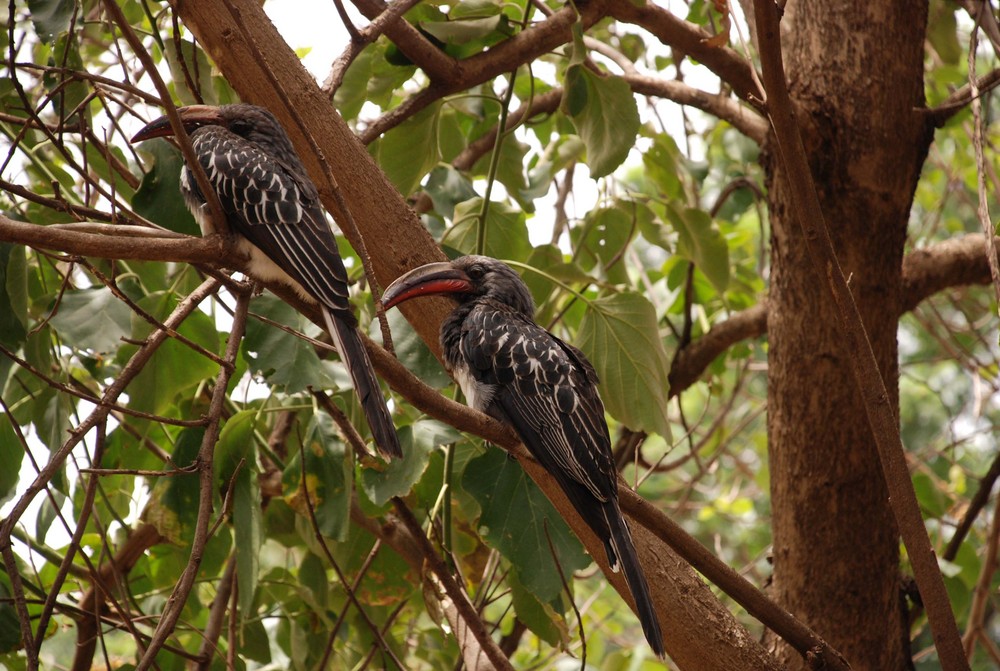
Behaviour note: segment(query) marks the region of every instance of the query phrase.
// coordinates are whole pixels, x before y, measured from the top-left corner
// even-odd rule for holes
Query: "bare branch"
[[[749,107],[724,94],[712,94],[690,86],[679,81],[662,79],[636,74],[626,74],[622,76],[636,93],[663,98],[699,109],[715,116],[727,122],[759,145],[764,142],[769,129],[766,119]]]
[[[235,245],[226,236],[216,235],[205,237],[178,236],[175,232],[156,237],[146,229],[139,229],[129,226],[108,225],[97,228],[91,223],[84,230],[97,232],[82,232],[72,228],[39,225],[14,221],[0,213],[0,240],[42,249],[57,250],[67,254],[111,259],[132,260],[167,261],[214,265],[222,261],[233,267],[243,267],[246,262],[236,250]]]
[[[712,47],[707,42],[712,35],[693,25],[678,18],[665,9],[652,2],[637,5],[630,0],[612,0],[609,4],[609,14],[618,20],[641,26],[653,34],[664,44],[694,58],[714,72],[724,82],[733,88],[739,98],[759,108],[758,91],[749,63],[736,52],[728,47]]]

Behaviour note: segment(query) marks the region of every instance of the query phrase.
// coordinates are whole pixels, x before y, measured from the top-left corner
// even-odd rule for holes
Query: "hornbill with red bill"
[[[237,235],[240,250],[249,257],[248,274],[260,281],[280,281],[292,287],[302,298],[317,300],[333,342],[350,376],[379,450],[386,458],[403,456],[397,434],[369,358],[357,328],[357,320],[350,306],[346,270],[337,248],[335,238],[320,203],[318,189],[314,186],[283,127],[268,110],[247,103],[218,106],[197,105],[178,108],[178,114],[198,159],[222,207],[230,233]],[[189,165],[181,168],[181,190],[186,204],[206,235],[218,231],[218,222],[212,222],[209,207]],[[175,134],[166,115],[148,124],[131,139],[135,142]]]
[[[382,300],[386,310],[416,296],[449,294],[460,302],[441,324],[440,338],[445,364],[462,389],[469,405],[512,427],[533,456],[553,476],[573,506],[604,544],[611,570],[623,570],[647,641],[658,656],[664,656],[662,635],[643,570],[618,502],[618,484],[604,408],[597,389],[598,375],[583,353],[540,327],[534,320],[534,302],[526,285],[511,267],[491,257],[465,256],[451,262],[426,264],[401,276],[385,290]]]

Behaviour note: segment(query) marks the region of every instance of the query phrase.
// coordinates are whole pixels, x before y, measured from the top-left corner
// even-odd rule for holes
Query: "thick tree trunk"
[[[843,653],[856,669],[899,669],[908,667],[907,630],[899,605],[899,541],[869,425],[840,340],[835,308],[809,255],[794,214],[779,157],[765,152],[772,227],[773,267],[769,304],[769,444],[773,514],[774,591],[776,599]],[[901,285],[901,262],[911,201],[932,133],[917,109],[923,107],[923,43],[927,3],[898,0],[876,3],[839,0],[830,2],[795,3],[795,26],[783,27],[786,71],[821,200],[840,261],[848,276],[893,403],[898,405],[896,323]],[[802,668],[802,658],[786,648],[781,657],[793,668]]]

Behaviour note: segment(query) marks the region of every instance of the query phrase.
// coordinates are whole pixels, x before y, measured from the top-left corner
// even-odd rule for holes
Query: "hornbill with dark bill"
[[[317,300],[331,337],[352,380],[379,451],[386,457],[403,456],[389,411],[357,327],[357,320],[349,303],[347,273],[315,188],[283,127],[267,109],[247,104],[216,106],[197,105],[178,108],[179,117],[191,141],[196,156],[220,202],[230,232],[237,235],[240,249],[249,257],[248,273],[259,281],[280,281],[294,288],[300,297]],[[207,202],[189,166],[182,167],[180,183],[184,200],[205,234],[216,232],[218,224],[212,221]],[[175,134],[166,115],[145,126],[131,140],[135,142]]]
[[[610,566],[614,572],[622,568],[647,640],[657,656],[664,656],[662,634],[646,580],[618,502],[618,483],[603,404],[597,391],[597,373],[582,352],[543,329],[534,320],[534,302],[526,285],[511,267],[493,258],[467,255],[451,262],[426,264],[403,275],[386,288],[382,300],[386,310],[416,296],[449,294],[460,302],[441,324],[440,337],[445,363],[463,391],[469,405],[512,427],[531,453],[554,478],[582,518],[604,544]]]

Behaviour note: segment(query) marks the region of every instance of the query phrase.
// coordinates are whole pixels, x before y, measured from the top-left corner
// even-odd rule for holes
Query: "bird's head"
[[[383,306],[388,309],[414,297],[429,295],[452,295],[461,302],[485,297],[503,303],[529,318],[534,317],[534,304],[530,291],[518,274],[509,265],[490,257],[472,255],[461,257],[449,262],[427,264],[410,271],[398,278],[387,287],[382,297]]]
[[[259,145],[270,154],[280,156],[294,153],[291,142],[283,128],[271,112],[261,107],[243,103],[218,106],[196,105],[177,108],[177,113],[186,132],[190,135],[200,128],[208,126],[218,126]],[[174,136],[175,132],[168,117],[162,116],[143,127],[132,139],[133,143],[157,137]]]

